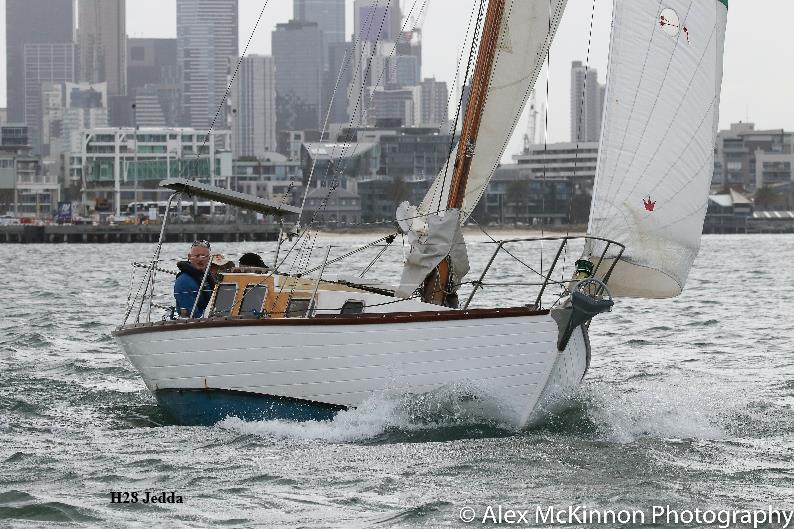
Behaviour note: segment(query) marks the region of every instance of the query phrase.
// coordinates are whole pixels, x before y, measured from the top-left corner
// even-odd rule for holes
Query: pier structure
[[[160,233],[160,226],[156,224],[145,225],[20,225],[0,226],[0,243],[139,243],[157,243]],[[270,224],[225,224],[221,225],[203,224],[173,224],[165,232],[165,242],[187,242],[203,239],[220,242],[269,241],[277,241],[279,226]]]

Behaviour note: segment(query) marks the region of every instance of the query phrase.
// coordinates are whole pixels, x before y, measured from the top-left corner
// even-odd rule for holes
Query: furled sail
[[[475,146],[459,222],[464,223],[479,201],[498,164],[531,92],[547,54],[552,40],[561,19],[567,0],[506,0],[486,101],[479,128],[478,140]],[[426,215],[446,209],[455,151],[452,159],[442,169],[419,207],[420,214]]]
[[[713,150],[717,131],[724,37],[727,18],[727,0],[615,0],[604,114],[588,234],[624,243],[626,248],[609,279],[609,288],[613,295],[656,298],[673,297],[681,292],[698,251],[713,168]],[[603,246],[595,242],[589,249],[592,259],[602,256]],[[600,270],[606,270],[616,256],[608,254]]]

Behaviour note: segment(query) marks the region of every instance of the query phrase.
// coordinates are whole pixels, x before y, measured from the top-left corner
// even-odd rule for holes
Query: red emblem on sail
[[[651,200],[650,196],[649,195],[647,199],[643,199],[643,204],[646,210],[650,212],[653,212],[655,207],[656,202]]]

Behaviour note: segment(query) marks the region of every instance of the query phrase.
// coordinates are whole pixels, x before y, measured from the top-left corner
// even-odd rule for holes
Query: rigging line
[[[298,230],[298,238],[289,250],[282,261],[285,262],[292,250],[300,243],[302,243],[303,235],[300,231],[300,221],[304,210],[307,197],[311,187],[311,182],[313,178],[317,160],[314,156],[309,178],[306,183],[299,216],[296,226]],[[347,49],[345,53],[345,58],[340,66],[340,70],[338,74],[331,102],[328,109],[323,127],[323,136],[327,127],[327,124],[342,74],[349,65],[347,60],[348,54]],[[375,16],[376,10],[374,9],[369,13],[365,22],[365,27],[369,28]],[[351,45],[351,51],[358,46],[360,37],[357,35]],[[354,66],[354,78],[360,71],[360,61]],[[326,168],[325,175],[327,178],[333,168],[330,162]],[[349,100],[353,88],[352,83],[348,89],[347,95]],[[314,212],[309,228],[316,217],[317,211]],[[291,181],[290,186],[290,191],[293,185]],[[377,0],[376,6],[381,1]],[[284,199],[289,196],[285,194]],[[384,13],[384,20],[386,15]],[[340,160],[342,155],[340,153]]]
[[[348,53],[346,50],[345,58],[340,66],[340,70],[338,75],[329,105],[322,131],[321,138],[324,136],[327,126],[330,115],[331,110],[341,78],[342,74],[347,67],[348,61]],[[304,208],[311,182],[313,177],[317,159],[314,157],[312,163],[312,165],[306,188],[301,206],[301,217]],[[409,18],[415,7],[418,0],[415,0],[407,16]],[[331,163],[325,172],[327,177],[331,166]],[[370,17],[374,17],[375,10],[371,10]],[[427,0],[425,0],[422,7],[422,12],[426,4]],[[298,226],[300,222],[300,217],[299,215]],[[401,34],[398,38],[402,38]],[[405,23],[407,24],[407,19]],[[353,88],[351,87],[349,90]],[[421,11],[420,14],[421,17]]]
[[[372,69],[372,59],[377,55],[377,45],[380,41],[384,25],[390,9],[392,0],[387,0],[386,6],[379,28],[375,43],[373,43],[372,51],[370,54],[370,59],[360,80],[360,87],[354,110],[350,118],[351,123],[356,120],[356,116],[359,111],[359,106],[361,106],[362,117],[363,117],[365,110],[362,103],[364,98],[364,92],[367,87],[365,83]],[[379,79],[382,78],[382,71]],[[372,97],[370,97],[371,102]]]
[[[580,140],[582,136],[582,125],[584,121],[585,105],[585,100],[587,87],[587,83],[589,76],[589,65],[591,53],[592,39],[594,24],[594,19],[596,4],[596,0],[593,0],[592,5],[589,30],[585,66],[585,71],[582,89],[580,104],[578,126],[578,133],[576,136],[576,143],[573,172],[571,179],[571,185],[568,203],[568,225],[566,228],[566,235],[569,235],[569,229],[573,215],[573,202],[576,190],[576,180],[580,147]],[[561,272],[563,278],[567,264],[568,248],[566,244],[563,256],[562,268]]]
[[[304,258],[306,253],[303,247],[300,252],[296,254],[293,260],[293,265],[287,270],[292,270],[293,266],[300,260],[301,264]],[[296,280],[300,279],[300,275],[291,282],[290,288],[288,296],[288,302],[290,298],[291,299],[295,291],[298,281]],[[278,297],[280,297],[284,291],[287,281],[283,281],[279,289],[278,293]],[[314,242],[316,239],[316,232],[314,235]],[[299,269],[303,265],[302,264],[298,267]],[[315,245],[313,241],[312,247]]]
[[[347,90],[348,104],[352,98],[355,83],[357,76],[361,76],[358,80],[359,94],[361,94],[367,74],[361,75],[362,67],[361,61],[359,57],[359,61],[354,66],[352,74],[353,78]],[[367,20],[364,27],[368,28],[366,33],[369,34],[372,27],[372,23],[375,17],[375,14],[380,7],[380,0],[376,0],[374,7],[376,8],[371,10],[367,16]],[[351,49],[354,51],[353,56],[355,58],[359,45],[363,48],[362,40],[360,35],[356,35],[351,45]],[[354,111],[349,117],[348,125],[353,126],[358,105],[358,100]],[[380,36],[382,28],[382,20],[381,27],[374,43],[375,47],[380,41]],[[374,54],[374,52],[370,54],[370,61],[367,61],[369,65]],[[387,3],[386,11],[388,12],[390,5]],[[385,18],[387,13],[383,14]]]
[[[390,242],[389,244],[383,246],[379,252],[365,268],[358,276],[363,279],[364,277],[369,271],[380,259],[390,246]]]
[[[503,245],[502,250],[506,252],[510,257],[529,270],[540,277],[543,277],[543,274],[534,269],[534,268],[515,255],[511,252]],[[494,239],[476,219],[472,216],[468,217],[478,226],[485,235],[491,239],[492,243],[500,243],[495,239]],[[471,245],[476,243],[469,242],[465,244]]]
[[[366,87],[362,82],[353,116],[351,116],[351,125],[359,106]],[[380,39],[385,21],[388,14],[389,5],[387,4],[386,10],[382,19],[376,43],[381,40]],[[344,142],[343,148],[340,153],[340,160],[342,160],[346,153],[347,149],[352,142],[348,138],[346,142]],[[397,40],[396,43],[399,43],[399,40],[403,38],[404,31],[407,26],[408,17],[404,22]],[[376,87],[380,84],[385,72],[385,68],[380,74],[379,77],[374,86]],[[415,0],[408,14],[409,16],[414,10],[419,0]],[[373,50],[370,56],[371,60],[377,52],[376,46]],[[370,105],[374,97],[374,90],[370,96],[368,104]],[[423,12],[428,0],[424,0],[421,9]],[[371,68],[372,61],[370,60],[366,71],[369,72]],[[396,44],[389,56],[390,58],[396,51]],[[347,167],[348,160],[345,160],[345,164],[343,170]],[[355,145],[354,152],[358,149],[358,144]],[[324,209],[325,205],[323,205],[320,210]],[[368,72],[364,77],[363,79],[368,76]],[[330,171],[330,163],[328,168]]]
[[[578,164],[580,141],[582,134],[582,125],[584,121],[585,101],[589,69],[589,63],[591,54],[591,50],[595,11],[596,5],[596,0],[593,0],[590,21],[586,58],[585,67],[585,72],[580,102],[578,132],[576,139],[576,147],[572,180],[572,184],[575,185],[576,175]],[[569,224],[572,215],[573,195],[574,190],[572,185],[572,192],[569,201],[569,210],[568,214],[569,220]]]
[[[495,41],[491,45],[494,47],[490,51],[493,57],[492,65],[488,77],[488,86],[484,88],[485,94],[483,100],[482,108],[484,113],[492,91],[495,72],[502,54],[497,51],[500,41],[504,36],[500,33]],[[503,14],[499,29],[508,27],[509,22],[515,2],[512,1],[507,12]],[[478,203],[485,189],[487,186],[481,187],[478,197],[474,204]],[[486,180],[489,180],[498,165],[497,161],[492,168]],[[468,186],[469,182],[467,181],[466,189],[464,189],[464,196],[463,203],[465,203],[468,192]],[[464,214],[464,208],[462,203],[461,208],[461,214]],[[507,143],[507,140],[503,145],[502,154]],[[517,119],[514,119],[513,127],[514,129]],[[477,156],[475,151],[474,156]]]
[[[541,195],[541,236],[545,237],[545,229],[543,216],[545,215],[545,201],[547,178],[548,152],[548,132],[549,108],[551,58],[551,47],[550,45],[547,53],[546,82],[545,90],[546,108],[544,123],[544,159],[542,176]],[[548,22],[547,35],[551,33],[552,0],[548,0]],[[541,242],[540,263],[540,272],[543,273],[543,246]]]
[[[639,76],[639,84],[644,78],[646,69],[655,34],[656,34],[658,23],[655,17],[652,21],[652,30],[650,39],[649,39]],[[623,129],[623,134],[613,170],[612,173],[616,172],[622,155],[626,139],[628,128]],[[635,90],[632,102],[628,115],[633,115],[639,92]],[[611,191],[612,185],[616,179],[612,178],[607,184],[608,186],[605,192],[604,196],[612,196]],[[613,37],[615,36],[616,28],[620,26],[615,21],[613,15]],[[656,12],[660,12],[662,6],[663,0],[659,0]],[[613,13],[617,12],[617,0],[616,0],[613,6]],[[591,204],[591,209],[596,209],[596,204]],[[610,49],[610,54],[612,57],[612,49]],[[606,111],[603,118],[606,119]],[[610,40],[614,41],[614,38]]]
[[[375,45],[370,56],[370,62],[368,60],[367,73],[362,79],[361,87],[354,111],[350,119],[351,127],[366,87],[362,82],[368,75],[371,69],[372,62],[371,60],[378,51]],[[414,1],[401,27],[401,30],[388,57],[390,58],[396,53],[397,45],[404,36],[407,25],[411,15],[416,7],[419,0]],[[339,156],[340,162],[345,155],[347,150],[352,142],[350,138],[346,138]],[[391,0],[389,0],[381,22],[376,43],[380,41],[380,37]],[[386,71],[385,67],[380,73],[378,78],[373,86],[376,87],[380,85]],[[423,0],[422,4],[420,8],[419,15],[421,17],[427,5],[428,0]],[[369,108],[374,98],[375,92],[373,88],[366,106]],[[341,171],[336,171],[341,174],[347,167],[351,155],[344,161],[344,165]],[[353,155],[358,148],[358,143],[355,144]],[[323,203],[319,211],[325,209],[325,203]],[[312,219],[313,224],[316,215]]]
[[[475,52],[475,46],[477,46],[478,38],[482,34],[482,29],[485,0],[480,0],[480,5],[476,24],[469,53],[466,71],[464,77],[464,83],[460,98],[459,98],[450,138],[450,146],[446,163],[444,167],[444,174],[439,191],[439,200],[437,210],[438,212],[442,211],[442,203],[450,166],[450,162],[455,163],[452,159],[455,146],[455,136],[457,132],[457,127],[465,94],[465,87],[469,78]],[[447,208],[443,206],[443,211]]]
[[[321,133],[320,142],[325,135],[331,111],[341,79],[343,73],[347,67],[348,55],[348,50],[345,51],[345,56],[340,67],[326,114]],[[301,205],[299,216],[296,224],[299,228],[302,215],[310,187],[313,178],[317,160],[317,157],[313,157],[312,163],[309,176],[307,180],[306,187]]]
[[[494,80],[493,72],[495,72],[502,54],[500,52],[494,51],[493,55],[494,57],[489,77],[488,85],[485,89],[485,95],[482,108],[484,112],[491,94]],[[496,169],[499,165],[501,158],[501,154],[495,162],[485,181],[486,185],[481,187],[477,199],[472,203],[476,206],[487,188],[487,184]],[[509,21],[516,1],[512,1],[507,12],[503,14],[502,20],[500,24],[500,30],[505,27],[508,27]],[[494,44],[495,48],[499,48],[499,41],[504,37],[500,34]],[[514,117],[512,128],[514,129],[521,113]],[[502,149],[503,154],[512,133],[503,144]],[[466,201],[466,196],[469,192],[468,185],[464,191],[464,204]],[[525,102],[527,98],[527,93],[525,90],[525,96],[523,100]],[[462,204],[461,209],[463,214],[464,208]]]
[[[322,212],[327,205],[330,195],[338,183],[338,178],[337,178],[325,198],[319,209],[315,213],[310,221],[309,228],[313,225],[317,218],[318,214]],[[361,87],[354,112],[351,118],[351,125],[354,118],[362,98],[365,87],[362,82]],[[350,138],[346,138],[340,156],[340,161],[344,156],[351,142]],[[302,234],[300,234],[298,239],[288,251],[282,263],[302,239]],[[388,10],[388,6],[383,18],[382,18],[377,39],[379,42],[383,26]],[[401,29],[398,40],[402,38],[404,33],[405,28],[408,22],[407,17]],[[386,70],[380,72],[380,74],[375,86],[379,85]],[[427,4],[427,0],[424,0],[420,9],[420,17]],[[349,160],[345,160],[345,164],[341,171],[337,171],[337,174],[343,173]],[[415,0],[409,13],[412,13],[419,0]],[[392,50],[390,56],[396,52],[396,45]],[[370,96],[370,104],[374,96],[374,91]],[[372,57],[377,52],[373,47]],[[371,60],[367,70],[371,67]],[[356,144],[354,151],[359,147]],[[328,169],[330,171],[330,163]]]
[[[446,174],[449,158],[454,149],[455,137],[457,122],[462,102],[463,91],[465,88],[465,78],[463,82],[464,86],[460,86],[460,67],[466,46],[465,45],[469,38],[469,34],[471,30],[472,24],[475,19],[475,15],[478,11],[477,2],[473,2],[471,11],[463,41],[460,47],[460,52],[456,64],[455,76],[449,91],[447,101],[447,109],[448,109],[455,91],[457,89],[461,90],[461,98],[459,98],[452,127],[450,131],[450,137],[451,145],[446,159],[442,168]],[[432,209],[432,205],[435,201],[435,197],[431,197],[428,201],[428,206]],[[439,175],[438,173],[434,178],[429,191],[432,191],[435,186],[436,179]],[[443,188],[438,192],[443,196]],[[439,204],[442,199],[440,195]]]
[[[397,233],[395,233],[384,236],[376,240],[361,246],[326,262],[326,266],[343,260],[353,255],[372,247],[376,247],[380,243],[390,239],[393,241]],[[318,266],[304,272],[304,274],[309,274],[320,269],[322,266]],[[392,242],[389,242],[383,246],[383,251],[389,248]]]
[[[601,152],[601,146],[609,143],[611,131],[606,125],[607,121],[607,113],[609,106],[607,102],[610,100],[611,93],[610,86],[611,72],[608,65],[605,77],[606,81],[604,100],[604,108],[602,111],[602,125],[599,137],[599,145],[596,151],[597,155],[595,173],[590,204],[590,210],[587,221],[587,227],[585,233],[590,234],[595,221],[596,206],[599,202],[600,193],[595,192],[602,187],[599,185],[603,178],[604,171],[602,170],[607,164],[605,152]],[[613,19],[610,29],[608,57],[612,57],[613,48],[615,39],[613,38],[616,32],[614,19],[617,8],[617,0],[613,0],[612,6],[613,14]],[[592,254],[592,242],[586,239],[583,254],[588,255]]]
[[[336,189],[338,182],[338,177],[327,194],[319,209],[315,211],[309,226],[313,225],[318,216],[326,207],[331,194]],[[378,36],[379,41],[388,11],[391,0],[388,0],[386,11],[380,25]],[[406,17],[397,40],[397,42],[402,39],[409,19]],[[346,151],[352,142],[348,138],[344,145],[340,157],[340,161],[346,153]],[[386,70],[384,68],[380,73],[378,78],[374,86],[380,85]],[[362,82],[361,88],[356,106],[357,109],[363,95],[365,87]],[[420,16],[426,7],[428,0],[423,0],[420,10]],[[408,14],[409,16],[414,10],[419,0],[415,0]],[[347,166],[350,156],[345,161],[342,171],[337,171],[337,174],[342,173]],[[368,101],[369,106],[374,98],[374,90],[373,90]],[[396,44],[389,55],[389,57],[393,56],[396,51]],[[374,47],[371,56],[373,58],[377,50]],[[371,67],[371,60],[366,70],[369,72]],[[358,147],[358,143],[354,148],[354,154]],[[356,112],[351,117],[351,124]]]
[[[341,261],[352,255],[371,247],[376,247],[381,242],[386,241],[391,237],[395,237],[396,233],[383,237],[337,258],[327,262],[326,265]],[[302,263],[305,255],[303,247],[293,258],[293,263],[286,274],[281,274],[292,277],[290,272],[300,258]],[[276,271],[272,270],[255,284],[260,285],[268,278],[274,275]],[[297,276],[298,280],[301,276],[309,274],[317,270],[322,267],[315,267]],[[317,239],[318,232],[314,231],[306,237]],[[283,283],[278,292],[277,297],[282,294],[286,285]],[[381,253],[389,248],[391,243],[390,242],[383,246]],[[294,284],[290,291],[290,296],[294,291]]]
[[[620,179],[620,184],[614,194],[614,196],[618,196],[623,188],[624,184],[628,179],[629,172],[646,137],[645,135],[649,125],[653,119],[654,114],[661,95],[666,83],[674,57],[679,49],[679,43],[681,39],[678,37],[668,59],[665,71],[650,110],[647,115],[642,131],[639,136],[639,142],[633,152],[632,158],[629,162],[628,168],[623,172],[623,178]],[[690,0],[689,6],[683,19],[687,20],[693,4],[694,3]],[[626,130],[629,130],[627,125]]]
[[[391,4],[391,0],[387,0],[386,8],[382,17],[377,36],[367,66],[366,71],[359,80],[359,94],[349,120],[349,126],[352,126],[362,100],[365,88],[364,81],[371,67],[372,59],[376,52],[377,44],[380,40],[385,20],[388,15]],[[317,217],[318,210],[316,210],[306,230],[298,234],[296,241],[287,251],[282,261],[283,264],[291,253],[300,243],[302,248],[306,244],[304,233],[310,231]],[[351,137],[346,138],[339,156],[339,161],[343,160],[347,148],[351,142]],[[361,61],[357,61],[354,71],[361,75]],[[375,16],[376,10],[374,9],[370,11],[369,24],[369,28]],[[353,45],[357,48],[361,41],[360,36],[356,36],[356,41]],[[348,92],[348,101],[353,89],[352,82]],[[377,0],[375,6],[379,6],[381,0]],[[330,163],[326,173],[332,170]],[[342,169],[343,172],[346,167],[346,162]],[[281,265],[278,263],[276,269]]]
[[[716,24],[712,30],[710,37],[698,62],[695,67],[686,89],[679,99],[678,105],[673,113],[667,128],[662,138],[657,144],[656,149],[647,162],[645,166],[639,174],[641,175],[645,174],[660,151],[671,130],[673,125],[676,121],[682,106],[700,70],[700,67],[706,55],[709,50],[709,46],[716,33]],[[627,195],[631,195],[636,189],[639,184],[639,179],[634,185]],[[699,130],[702,123],[698,124],[695,130]],[[709,111],[713,105],[713,98],[709,108]],[[627,174],[630,170],[633,165],[630,165]],[[653,190],[657,189],[654,186]]]
[[[472,7],[462,45],[461,44],[460,51],[456,64],[455,76],[448,95],[447,102],[447,109],[451,103],[455,88],[456,89],[462,89],[459,84],[460,80],[460,65],[466,48],[465,44],[468,40],[471,29],[472,23],[475,19],[475,15],[478,11],[477,5],[476,1],[472,3]]]
[[[544,41],[544,45],[542,49],[544,55],[549,52],[551,44],[551,40],[548,35]],[[531,83],[525,91],[522,101],[526,101],[533,90],[535,83]],[[555,26],[558,26],[562,13],[560,8],[560,4],[556,4],[557,6],[555,19],[556,21]],[[501,163],[501,156],[495,160],[490,173],[492,175]],[[530,75],[536,79],[542,66],[538,63]],[[512,128],[514,130],[523,112],[517,112],[514,117]],[[475,202],[475,204],[479,202],[486,190],[487,186],[483,186]],[[512,134],[504,140],[502,147],[503,154],[512,136]],[[548,110],[548,91],[546,97],[546,110]],[[547,112],[543,115],[548,118]],[[549,122],[546,119],[546,124]]]
[[[215,126],[217,120],[229,94],[233,83],[237,75],[243,59],[246,55],[251,42],[261,20],[264,12],[268,4],[269,0],[265,0],[254,26],[250,34],[245,47],[243,53],[238,61],[237,65],[216,112],[209,129],[204,139],[195,156],[194,162],[199,162],[201,151],[206,144]],[[212,180],[213,167],[209,167],[210,180]],[[180,170],[180,177],[184,175]],[[210,165],[208,160],[208,166]]]

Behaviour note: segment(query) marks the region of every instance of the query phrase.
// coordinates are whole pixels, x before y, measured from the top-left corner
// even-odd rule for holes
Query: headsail
[[[464,223],[479,201],[498,164],[531,92],[547,54],[568,0],[506,0],[491,74],[477,142],[475,146],[459,222]],[[452,159],[442,169],[419,207],[419,212],[425,215],[445,209],[455,154],[453,150]]]
[[[607,85],[598,163],[588,234],[622,242],[627,247],[608,282],[613,295],[660,298],[677,296],[684,287],[690,268],[698,252],[713,168],[713,150],[717,130],[724,36],[727,18],[727,0],[615,0]],[[604,249],[595,247],[589,250],[596,260]]]

